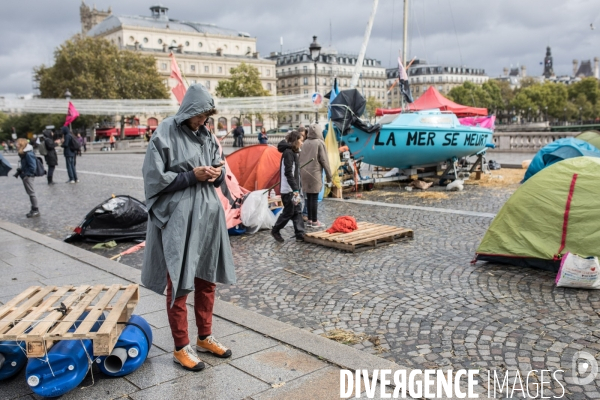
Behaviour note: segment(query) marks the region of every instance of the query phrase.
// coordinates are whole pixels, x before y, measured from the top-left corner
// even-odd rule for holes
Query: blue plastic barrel
[[[40,358],[33,358],[29,360],[26,371],[27,382],[34,393],[44,397],[55,397],[63,395],[78,386],[84,379],[87,374],[89,366],[89,357],[93,359],[93,345],[91,340],[85,339],[79,340],[63,340],[54,345],[47,353],[46,357]],[[98,330],[105,318],[103,314],[90,331],[94,332]],[[69,332],[74,332],[79,324],[75,323],[69,330]],[[82,321],[88,315],[85,312],[79,319]]]
[[[6,379],[15,375],[22,370],[22,369],[27,363],[27,359],[25,351],[24,342],[19,343],[15,341],[2,341],[0,344],[0,381]]]
[[[132,315],[125,328],[121,334],[111,354],[112,355],[99,357],[96,360],[100,369],[104,374],[115,377],[127,375],[135,371],[143,364],[146,359],[153,340],[151,327],[143,317],[136,315]]]

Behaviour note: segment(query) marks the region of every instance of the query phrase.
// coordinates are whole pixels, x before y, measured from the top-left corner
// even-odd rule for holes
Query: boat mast
[[[408,35],[408,8],[409,0],[404,0],[403,21],[403,42],[402,57],[402,61],[404,64],[405,70],[407,66],[407,57]],[[405,101],[404,97],[401,92],[400,96],[401,98],[401,107],[404,111]],[[408,75],[408,70],[406,70],[406,71]]]
[[[360,51],[352,78],[350,84],[350,88],[355,88],[357,85],[359,79],[363,64],[367,46],[370,36],[374,19],[378,5],[379,0],[374,0],[373,5],[372,11],[366,28],[363,42]]]

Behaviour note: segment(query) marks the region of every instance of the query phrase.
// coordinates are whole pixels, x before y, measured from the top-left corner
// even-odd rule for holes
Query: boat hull
[[[432,164],[474,155],[486,149],[487,145],[492,144],[493,131],[481,128],[461,126],[457,127],[430,127],[420,126],[416,128],[400,127],[384,127],[377,133],[369,134],[355,127],[350,133],[342,138],[355,158],[362,158],[367,164],[384,167],[404,169],[428,164]]]

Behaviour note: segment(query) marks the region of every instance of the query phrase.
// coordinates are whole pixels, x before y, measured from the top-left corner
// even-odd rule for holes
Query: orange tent
[[[280,166],[282,154],[278,151],[276,147],[262,144],[247,146],[232,153],[226,158],[230,169],[237,179],[240,185],[244,188],[251,191],[269,188],[279,181]],[[279,186],[274,188],[277,194],[279,194]]]
[[[417,100],[412,103],[408,104],[408,110],[417,111],[431,109],[439,109],[442,111],[449,111],[457,115],[457,117],[478,116],[487,116],[489,111],[485,108],[480,108],[461,105],[446,98],[434,87],[430,86]],[[376,116],[381,116],[385,114],[396,114],[401,112],[401,109],[378,109],[376,111]]]

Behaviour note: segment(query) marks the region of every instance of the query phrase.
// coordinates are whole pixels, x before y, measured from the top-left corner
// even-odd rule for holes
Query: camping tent
[[[231,171],[235,176],[241,186],[247,190],[252,191],[260,189],[266,189],[276,184],[279,180],[280,163],[282,155],[275,147],[267,145],[257,145],[247,146],[232,153],[226,158]],[[279,195],[279,187],[277,186],[275,190]]]
[[[430,85],[429,89],[420,96],[417,100],[412,103],[408,104],[408,109],[412,111],[416,111],[432,109],[439,109],[442,111],[449,111],[455,114],[459,117],[476,116],[487,116],[488,112],[486,108],[479,108],[466,106],[458,104],[446,98],[434,87]],[[401,112],[401,109],[378,109],[376,109],[376,116],[381,116],[385,114],[396,114]]]
[[[600,132],[595,130],[589,130],[591,131],[586,131],[576,136],[577,139],[582,140],[589,143],[594,146],[598,149],[600,149]]]
[[[600,256],[600,228],[600,212],[600,185],[598,184],[600,175],[600,158],[584,157],[565,159],[542,170],[517,189],[501,209],[490,226],[476,252],[476,259],[480,260],[540,268],[557,272],[560,264],[560,256],[570,252],[584,257],[593,256]]]
[[[546,167],[564,159],[583,156],[600,157],[600,150],[597,149],[592,145],[582,140],[571,138],[562,138],[564,139],[559,139],[543,147],[536,155],[531,162],[526,172],[522,182],[526,181],[541,170]]]

